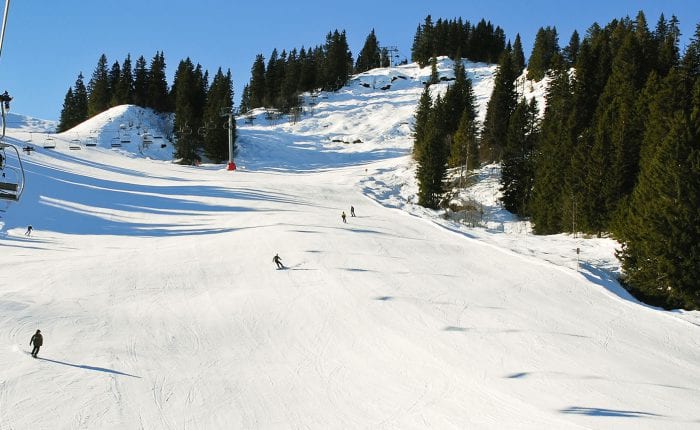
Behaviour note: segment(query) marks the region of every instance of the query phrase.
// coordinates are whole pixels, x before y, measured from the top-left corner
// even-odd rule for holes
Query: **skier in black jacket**
[[[35,334],[32,337],[30,341],[30,347],[33,343],[34,347],[31,354],[34,358],[37,358],[37,353],[38,355],[39,350],[43,343],[43,337],[40,331],[41,330],[37,330]]]
[[[286,267],[282,263],[281,259],[277,253],[273,258],[273,262],[276,264],[278,269],[282,269]]]

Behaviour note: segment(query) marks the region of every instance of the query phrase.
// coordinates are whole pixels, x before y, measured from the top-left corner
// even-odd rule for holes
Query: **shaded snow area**
[[[532,235],[530,226],[503,210],[498,203],[498,166],[487,166],[473,176],[474,185],[458,197],[478,204],[480,220],[472,224],[416,205],[415,167],[410,157],[413,113],[429,70],[407,65],[358,74],[340,92],[305,94],[304,112],[296,119],[259,110],[238,119],[238,170],[230,173],[221,165],[181,166],[171,162],[172,144],[167,138],[169,120],[132,106],[118,106],[65,133],[54,135],[50,128],[9,127],[7,142],[20,147],[32,140],[35,150],[22,158],[26,176],[26,189],[19,203],[1,202],[0,243],[0,429],[81,429],[683,429],[700,428],[700,320],[697,312],[667,312],[638,303],[616,284],[615,243],[607,239]],[[494,66],[467,64],[482,114],[493,82]],[[29,339],[40,328],[45,340],[36,360],[29,355]],[[164,145],[143,145],[143,133],[160,134]],[[441,75],[450,78],[452,62],[441,59]],[[287,269],[276,270],[271,258],[278,252]],[[58,144],[52,149],[42,147],[47,135]],[[432,90],[443,91],[450,82],[445,80]],[[131,141],[112,147],[126,133]]]

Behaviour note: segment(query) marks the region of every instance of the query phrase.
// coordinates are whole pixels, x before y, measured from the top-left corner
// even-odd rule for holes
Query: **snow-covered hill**
[[[414,205],[415,184],[410,156],[412,116],[428,70],[409,65],[360,74],[338,93],[308,95],[305,113],[297,121],[261,111],[239,120],[239,170],[229,173],[222,165],[182,166],[168,162],[173,148],[140,148],[136,136],[153,117],[133,107],[119,107],[59,136],[55,149],[45,149],[28,130],[9,128],[8,142],[24,147],[31,137],[36,150],[22,158],[28,179],[22,201],[8,205],[0,220],[0,428],[299,429],[503,429],[582,428],[671,429],[700,428],[700,326],[697,312],[667,312],[641,305],[623,292],[610,276],[614,242],[566,237],[537,237],[497,206],[497,166],[485,167],[471,197],[483,204],[485,219],[481,227],[471,228]],[[493,66],[469,65],[482,112],[493,80]],[[36,360],[27,355],[29,338],[39,328],[46,339]],[[76,134],[81,143],[94,135],[97,146],[68,149]],[[112,139],[128,131],[132,141],[112,149]],[[271,259],[278,252],[288,269],[276,271]],[[343,223],[339,215],[353,205],[357,214]],[[443,58],[439,68],[448,80],[452,64]],[[577,272],[575,248],[582,249]],[[433,89],[443,92],[449,80]],[[148,123],[149,134],[159,125]],[[26,237],[28,223],[35,229]]]

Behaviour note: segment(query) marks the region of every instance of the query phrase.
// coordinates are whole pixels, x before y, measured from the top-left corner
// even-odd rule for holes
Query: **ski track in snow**
[[[531,235],[529,226],[498,207],[498,166],[483,167],[478,183],[466,192],[485,207],[483,227],[467,227],[417,205],[410,135],[415,105],[431,69],[407,65],[358,74],[340,92],[306,97],[306,112],[295,125],[286,118],[268,120],[260,109],[251,124],[239,118],[239,171],[230,173],[215,165],[181,166],[167,162],[173,147],[139,147],[135,123],[142,122],[154,131],[166,121],[133,106],[116,107],[69,132],[55,136],[56,150],[40,149],[23,159],[27,173],[26,194],[0,217],[0,367],[0,430],[25,428],[260,429],[449,429],[552,428],[679,429],[700,428],[700,317],[697,312],[667,312],[637,303],[613,279],[618,270],[612,240]],[[467,64],[482,118],[493,83],[494,65]],[[37,146],[44,122],[28,119],[9,131],[9,142],[20,146],[33,134]],[[28,357],[28,339],[38,327],[46,336],[38,360]],[[68,147],[74,137],[95,136],[98,146],[71,152]],[[109,143],[121,129],[131,134],[133,142],[112,150]],[[542,99],[545,85],[525,83],[526,96]],[[441,58],[439,72],[450,78],[452,62]],[[276,271],[270,258],[278,252],[287,269]],[[352,205],[358,215],[341,222],[340,214]],[[432,87],[434,93],[445,92],[448,82]],[[35,227],[31,238],[23,235],[28,223]],[[574,249],[581,250],[578,270]]]

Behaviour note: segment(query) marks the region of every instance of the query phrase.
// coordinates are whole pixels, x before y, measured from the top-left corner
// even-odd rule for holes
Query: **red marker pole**
[[[229,156],[227,168],[228,171],[236,171],[236,165],[233,159],[233,151],[234,153],[233,144],[233,112],[229,110],[228,117],[228,136]]]

